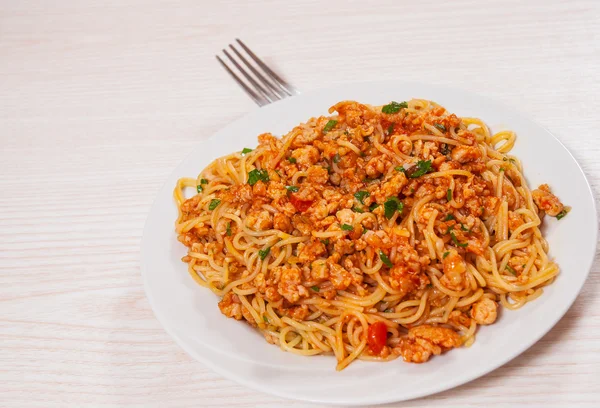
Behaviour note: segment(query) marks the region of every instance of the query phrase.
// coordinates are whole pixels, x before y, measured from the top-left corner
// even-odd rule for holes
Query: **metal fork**
[[[251,64],[238,49],[229,43],[229,47],[241,62],[244,66],[234,59],[226,49],[222,50],[224,54],[233,65],[243,76],[248,82],[244,82],[217,54],[216,58],[226,70],[250,97],[260,106],[268,104],[287,97],[299,94],[298,90],[284,80],[272,70],[259,58],[240,40],[236,38],[236,41],[243,50],[255,63]],[[253,75],[248,72],[249,70]]]

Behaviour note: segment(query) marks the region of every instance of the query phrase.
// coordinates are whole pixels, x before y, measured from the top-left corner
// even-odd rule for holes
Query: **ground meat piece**
[[[321,166],[310,166],[307,171],[307,181],[313,183],[320,184],[326,184],[329,178],[329,174],[327,169]]]
[[[460,346],[460,336],[453,330],[446,328],[427,325],[422,325],[409,329],[408,337],[403,337],[393,351],[397,354],[401,354],[406,362],[422,363],[428,361],[431,355],[438,355],[447,350]]]
[[[477,146],[469,146],[459,145],[452,150],[451,155],[452,159],[460,163],[466,163],[477,160],[477,159],[481,158],[481,152]]]
[[[245,184],[241,184],[239,185],[234,185],[229,188],[225,190],[222,190],[217,193],[217,198],[225,202],[236,204],[241,204],[251,202],[253,197],[252,192],[252,186]]]
[[[277,200],[281,199],[287,196],[287,191],[284,184],[282,182],[272,181],[268,183],[267,190],[267,196],[272,199]]]
[[[258,231],[267,230],[273,228],[273,217],[270,212],[263,210],[261,211],[251,212],[247,214],[245,222],[247,227]]]
[[[352,282],[352,275],[348,271],[338,264],[334,263],[329,263],[330,275],[330,280],[334,287],[338,290],[343,290],[347,289]]]
[[[524,222],[521,216],[509,210],[508,215],[508,223],[509,229],[512,233],[514,231],[522,225],[524,224]]]
[[[280,230],[287,233],[292,233],[293,229],[292,223],[290,217],[289,217],[282,213],[276,213],[273,217],[273,228]]]
[[[233,318],[237,320],[241,320],[243,316],[242,313],[242,306],[240,301],[237,295],[232,292],[227,292],[218,304],[218,306],[221,311],[221,313],[228,317]]]
[[[311,240],[306,243],[299,243],[297,247],[299,261],[303,263],[310,262],[314,260],[318,257],[327,253],[326,247],[320,240],[313,237]]]
[[[483,298],[472,306],[471,312],[471,316],[478,324],[483,325],[487,325],[491,324],[495,322],[497,318],[497,303],[492,300],[488,298]]]
[[[308,290],[302,285],[302,274],[300,269],[296,267],[283,266],[281,269],[281,276],[278,285],[278,292],[291,303],[294,303],[301,299],[309,296]]]
[[[319,160],[320,156],[318,149],[312,146],[305,146],[292,150],[291,157],[295,159],[297,164],[302,166],[307,167],[311,166]]]
[[[310,275],[313,280],[319,281],[323,281],[329,278],[329,268],[327,263],[325,259],[318,259],[313,261],[311,265],[311,273]]]
[[[542,184],[537,189],[532,191],[532,196],[535,203],[539,209],[543,211],[547,214],[551,216],[555,216],[559,214],[564,208],[564,206],[559,199],[555,195],[551,193],[549,186],[546,184]]]
[[[440,281],[443,285],[449,289],[459,291],[465,289],[467,282],[465,277],[466,267],[466,263],[462,257],[457,251],[452,249],[443,260],[444,277],[443,275]]]
[[[305,320],[306,318],[309,314],[309,310],[307,305],[302,305],[298,306],[292,307],[288,309],[284,309],[284,314],[295,320],[302,321],[300,320]]]
[[[305,217],[297,214],[292,217],[292,223],[294,227],[295,228],[299,230],[302,234],[303,235],[310,235],[310,234],[312,230],[312,225],[311,225],[309,220]]]

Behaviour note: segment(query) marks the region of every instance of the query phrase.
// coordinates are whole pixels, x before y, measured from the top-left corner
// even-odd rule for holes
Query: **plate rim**
[[[312,398],[305,394],[301,397],[264,386],[258,381],[251,381],[233,371],[225,369],[197,351],[175,333],[157,307],[149,286],[145,253],[148,240],[148,232],[151,216],[160,196],[174,174],[194,155],[194,151],[198,146],[218,138],[219,133],[239,121],[243,121],[256,114],[256,109],[250,111],[216,130],[211,136],[196,143],[190,151],[169,174],[159,188],[148,212],[144,226],[140,246],[140,270],[145,293],[154,314],[163,328],[188,355],[204,364],[217,373],[251,389],[284,398],[300,401],[338,405],[347,405],[382,404],[410,400],[436,394],[468,383],[491,372],[508,363],[529,349],[552,330],[577,300],[595,262],[595,256],[592,256],[587,265],[583,266],[584,274],[573,296],[555,316],[545,328],[508,354],[509,356],[494,364],[482,365],[469,371],[469,375],[453,377],[437,386],[434,391],[427,388],[423,391],[415,391],[405,398],[386,394],[386,397],[380,398],[373,396],[367,400],[352,400]],[[591,205],[594,215],[594,225],[598,226],[598,215],[595,195],[587,177],[580,164],[575,157],[556,135],[533,119],[500,101],[467,89],[440,84],[414,81],[356,81],[336,84],[328,87],[313,89],[297,96],[274,102],[261,108],[267,111],[289,99],[302,98],[309,94],[338,90],[343,87],[389,84],[396,86],[418,86],[458,92],[499,106],[516,117],[531,123],[552,137],[572,159],[583,179],[591,200]],[[594,255],[598,246],[598,228],[594,228]],[[247,360],[239,359],[245,364],[253,364]],[[210,349],[211,353],[216,351],[223,356],[222,351]]]

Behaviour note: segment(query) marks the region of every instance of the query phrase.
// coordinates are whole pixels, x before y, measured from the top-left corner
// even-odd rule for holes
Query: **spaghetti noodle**
[[[402,356],[408,362],[422,362],[451,348],[473,344],[477,327],[496,321],[498,304],[513,310],[540,296],[544,286],[552,282],[560,271],[547,255],[548,246],[539,229],[544,212],[560,219],[567,211],[546,184],[533,191],[527,187],[519,160],[509,154],[517,136],[510,130],[492,134],[484,123],[477,118],[460,118],[430,100],[413,100],[376,107],[345,100],[329,109],[338,115],[310,119],[279,139],[268,133],[258,136],[259,146],[216,159],[195,178],[180,178],[173,193],[180,212],[175,225],[179,240],[189,248],[184,260],[193,279],[222,298],[218,305],[224,315],[244,321],[262,332],[268,342],[279,345],[283,350],[301,355],[334,354],[339,371],[356,359],[386,361]],[[198,193],[186,200],[184,189],[193,188]]]

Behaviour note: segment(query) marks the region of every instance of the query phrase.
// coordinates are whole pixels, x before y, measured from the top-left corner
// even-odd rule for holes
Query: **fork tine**
[[[249,63],[246,59],[234,46],[230,44],[230,47],[237,56],[253,73],[256,77],[266,85],[267,90],[271,95],[277,99],[287,98],[288,94],[282,91],[275,86],[260,73],[253,65]]]
[[[261,96],[257,94],[244,83],[229,67],[225,64],[221,58],[217,54],[216,58],[226,70],[232,77],[242,88],[259,106],[263,106],[269,103],[266,99]]]
[[[236,38],[236,40],[248,54],[269,76],[275,80],[276,85],[277,85],[290,96],[295,95],[300,93],[296,89],[281,78],[274,72],[259,58],[239,39]]]
[[[250,83],[254,86],[256,90],[258,90],[261,95],[270,102],[275,101],[269,95],[265,89],[251,76],[242,68],[239,64],[227,51],[228,50],[223,49],[222,51],[226,56],[235,66]],[[277,100],[277,98],[274,99]]]

